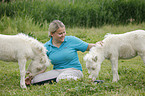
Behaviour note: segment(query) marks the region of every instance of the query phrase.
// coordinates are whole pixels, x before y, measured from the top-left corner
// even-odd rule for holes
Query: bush
[[[127,24],[131,22],[132,23],[140,23],[145,21],[145,1],[143,0],[40,0],[42,1],[38,0],[33,1],[29,0],[16,0],[15,2],[5,3],[1,3],[0,7],[1,19],[4,15],[12,17],[19,16],[21,17],[30,16],[37,22],[42,23],[45,21],[50,22],[55,19],[58,19],[64,22],[65,25],[72,27],[76,26],[91,27],[98,27],[107,24],[117,25],[120,24]]]

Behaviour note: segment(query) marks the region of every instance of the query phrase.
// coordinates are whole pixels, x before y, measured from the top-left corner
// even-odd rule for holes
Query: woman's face
[[[53,38],[53,40],[59,42],[57,43],[62,43],[64,40],[66,34],[65,27],[60,28],[62,27],[60,27],[55,33],[51,33],[51,35]]]

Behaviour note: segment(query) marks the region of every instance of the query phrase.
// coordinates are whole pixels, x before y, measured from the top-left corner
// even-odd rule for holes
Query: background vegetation
[[[35,38],[44,43],[49,40],[48,35],[48,26],[51,21],[55,19],[59,19],[59,20],[63,21],[66,26],[67,35],[72,35],[78,37],[83,40],[89,43],[94,43],[103,39],[106,33],[111,33],[118,34],[139,29],[145,30],[145,22],[144,24],[145,16],[145,0],[26,0],[12,0],[12,2],[0,3],[0,34],[16,34],[21,32],[29,35]],[[46,84],[41,86],[31,86],[24,90],[20,88],[20,78],[19,67],[16,62],[10,62],[0,61],[0,96],[61,96],[97,96],[95,95],[102,96],[145,96],[145,66],[142,61],[140,57],[135,58],[127,60],[119,60],[119,70],[118,70],[120,78],[119,82],[115,83],[112,83],[112,78],[111,63],[107,60],[104,61],[102,65],[99,77],[98,79],[106,81],[101,84],[96,84],[91,81],[88,77],[87,69],[86,68],[83,59],[84,56],[87,52],[84,53],[78,52],[80,61],[82,65],[83,69],[84,77],[82,80],[69,82],[64,80],[59,83],[50,84]],[[26,68],[29,66],[30,61],[28,61]],[[52,70],[52,66],[46,70]]]
[[[55,19],[58,19],[64,22],[64,24],[71,27],[74,26],[94,27],[98,27],[103,25],[106,24],[116,25],[121,24],[126,24],[130,23],[130,21],[134,23],[140,23],[145,21],[145,0],[15,0],[17,1],[6,3],[1,3],[0,8],[0,17],[2,17],[4,15],[12,17],[21,16],[21,17],[30,16],[33,20],[42,24],[41,26],[43,26],[43,22],[50,22]]]

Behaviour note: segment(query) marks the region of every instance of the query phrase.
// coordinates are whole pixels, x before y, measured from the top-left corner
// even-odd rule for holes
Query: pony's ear
[[[37,66],[37,70],[41,70],[43,66],[41,64]]]
[[[40,59],[41,64],[42,63],[46,63],[46,60],[44,56],[43,55]]]
[[[47,56],[43,55],[40,60],[41,63],[45,63],[45,66],[48,66],[46,67],[50,66],[50,60]]]
[[[86,54],[84,58],[85,61],[92,61],[97,62],[97,56],[93,55],[95,56],[88,54]]]
[[[95,57],[91,59],[95,62],[97,62],[97,56],[96,55]]]

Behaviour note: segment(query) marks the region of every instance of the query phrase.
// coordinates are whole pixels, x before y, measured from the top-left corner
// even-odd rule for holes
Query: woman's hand
[[[104,45],[104,42],[103,41],[99,41],[95,43],[98,44],[102,46]]]
[[[94,44],[88,44],[87,50],[85,51],[88,51],[93,47],[96,45]]]
[[[105,45],[103,43],[103,41],[99,41],[97,42],[95,43],[97,44],[93,44],[89,43],[86,51],[88,51],[93,47],[98,44],[101,46]]]

